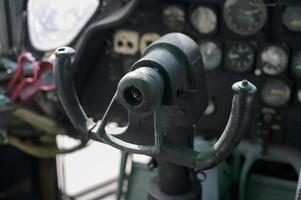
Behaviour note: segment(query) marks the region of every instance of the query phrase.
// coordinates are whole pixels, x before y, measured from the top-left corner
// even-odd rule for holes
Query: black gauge
[[[262,89],[262,93],[261,93],[263,101],[268,105],[276,107],[279,107],[285,105],[289,100],[291,95],[291,91],[289,87],[284,81],[280,80],[270,80],[265,83]]]
[[[205,70],[211,70],[215,69],[221,64],[222,58],[222,52],[218,45],[214,42],[210,41],[205,41],[200,44],[200,49],[202,56],[203,61]]]
[[[265,47],[261,53],[260,58],[261,67],[264,73],[268,75],[278,75],[282,73],[287,69],[288,63],[288,55],[284,48],[277,46],[272,45],[270,46]]]
[[[227,68],[231,71],[239,73],[245,72],[250,70],[252,67],[254,63],[254,50],[252,46],[246,43],[237,43],[233,44],[227,45],[226,51],[225,64]]]
[[[170,30],[175,31],[183,31],[185,28],[185,14],[184,10],[180,7],[175,5],[170,5],[164,8],[162,15],[164,25]]]
[[[200,33],[205,34],[209,34],[215,31],[217,27],[217,17],[214,11],[211,9],[207,7],[200,6],[193,10],[190,16],[190,20],[193,27]]]
[[[283,23],[288,30],[295,32],[301,32],[301,7],[294,7],[290,6],[288,7],[287,7],[283,14]]]
[[[296,53],[295,54],[292,61],[292,73],[295,77],[300,78],[301,78],[301,51],[300,51]]]
[[[257,32],[264,26],[267,16],[267,12],[263,0],[227,0],[224,5],[224,8],[223,13],[225,22],[229,29],[235,33],[244,36],[251,35]]]

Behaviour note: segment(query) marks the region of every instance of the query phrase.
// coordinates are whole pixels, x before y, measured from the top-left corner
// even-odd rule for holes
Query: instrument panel
[[[299,133],[301,129],[301,23],[301,2],[295,1],[248,0],[242,1],[235,0],[179,1],[165,1],[153,0],[151,1],[141,1],[137,7],[124,23],[107,31],[104,38],[105,44],[104,50],[93,70],[93,75],[84,88],[81,99],[87,112],[96,118],[99,113],[103,114],[117,86],[118,82],[125,73],[129,71],[132,64],[140,58],[146,47],[162,35],[171,32],[182,32],[192,37],[199,44],[203,59],[210,99],[208,107],[204,114],[196,124],[197,132],[209,137],[218,136],[226,124],[230,112],[232,96],[231,89],[232,83],[245,78],[255,83],[259,90],[255,98],[254,107],[251,118],[249,131],[246,137],[265,143],[286,144],[301,148],[298,142],[301,137]],[[114,121],[122,124],[127,120],[125,111],[116,109],[116,113],[122,117],[115,117]],[[97,87],[98,92],[96,97],[88,91],[95,91]]]

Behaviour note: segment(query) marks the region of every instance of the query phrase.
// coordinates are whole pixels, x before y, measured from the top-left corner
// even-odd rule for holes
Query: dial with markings
[[[195,30],[202,34],[209,34],[215,31],[217,27],[217,17],[214,11],[210,8],[202,6],[200,6],[198,7],[191,12],[190,19],[191,23]]]
[[[284,26],[289,30],[295,32],[301,32],[301,7],[294,7],[290,6],[288,7],[287,7],[283,14],[283,16],[282,18]]]
[[[292,72],[295,77],[300,78],[301,78],[301,51],[300,51],[296,53],[295,54],[292,61]]]
[[[235,72],[240,73],[248,71],[253,67],[254,61],[254,50],[252,46],[247,43],[234,43],[236,44],[231,44],[227,46],[226,51],[226,56],[225,60],[226,66],[229,70]]]
[[[268,80],[264,85],[262,89],[262,93],[261,93],[263,101],[268,105],[278,107],[280,107],[286,104],[289,100],[291,95],[291,91],[289,86],[284,81],[280,80]]]
[[[164,8],[162,15],[162,20],[164,24],[169,30],[174,31],[183,31],[185,28],[185,11],[180,7],[176,5],[170,5]]]
[[[222,60],[222,52],[218,45],[214,42],[210,41],[205,41],[200,44],[200,49],[202,56],[203,61],[205,70],[211,70],[215,69],[221,64]]]
[[[264,25],[266,21],[267,16],[267,12],[263,0],[227,0],[224,5],[223,14],[225,22],[228,28],[233,32],[239,35],[245,36],[254,34],[260,30]]]
[[[278,75],[282,73],[287,69],[288,65],[288,55],[284,48],[278,46],[272,45],[264,48],[262,52],[261,51],[260,59],[262,70],[265,74],[270,75]]]

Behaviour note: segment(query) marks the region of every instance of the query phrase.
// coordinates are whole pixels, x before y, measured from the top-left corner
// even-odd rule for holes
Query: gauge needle
[[[259,13],[259,9],[255,9],[257,10],[250,10],[245,12],[246,15],[253,15]]]
[[[277,89],[272,89],[271,92],[272,95],[279,96],[284,96],[288,94],[286,93],[288,92]]]
[[[239,55],[237,54],[229,54],[229,58],[232,59],[238,59],[239,57]]]

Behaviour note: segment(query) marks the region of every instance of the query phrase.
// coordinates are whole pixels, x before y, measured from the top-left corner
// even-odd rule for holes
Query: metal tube
[[[54,74],[55,82],[57,89],[58,95],[64,107],[66,112],[75,128],[80,132],[84,139],[88,139],[89,137],[88,135],[90,130],[95,126],[94,122],[88,118],[80,104],[74,85],[72,78],[71,60],[75,52],[72,48],[68,47],[62,47],[57,49],[55,53],[56,57],[54,67]]]
[[[169,195],[178,195],[187,193],[190,191],[192,182],[189,168],[182,166],[169,162],[164,159],[158,159],[158,167],[159,173],[158,180],[159,188],[164,192]],[[178,127],[172,126],[167,133],[167,137],[174,142],[178,143],[187,147],[192,148],[193,127]]]

